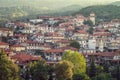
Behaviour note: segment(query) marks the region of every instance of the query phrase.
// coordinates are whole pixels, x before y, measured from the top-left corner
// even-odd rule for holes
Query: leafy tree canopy
[[[73,73],[76,74],[85,73],[86,71],[86,61],[83,55],[77,52],[76,52],[69,50],[70,51],[66,51],[63,56],[62,59],[65,60],[72,62],[74,67],[73,68]]]
[[[28,71],[29,75],[31,75],[32,80],[41,80],[39,79],[44,80],[48,80],[49,76],[49,72],[48,74],[49,68],[45,61],[41,60],[37,62],[31,62],[29,65],[30,70]]]
[[[78,49],[80,48],[80,46],[79,42],[78,42],[74,40],[74,42],[73,40],[70,44],[70,46]]]
[[[55,67],[55,72],[57,80],[72,80],[73,70],[72,72],[73,64],[71,62],[64,60],[62,61],[61,61],[57,64],[55,65],[56,69]]]
[[[92,79],[93,80],[116,80],[114,79],[113,79],[111,75],[106,73],[101,73],[99,74]]]
[[[77,75],[73,75],[73,80],[90,80],[89,76],[85,74],[75,74]]]
[[[93,26],[93,22],[90,20],[86,20],[88,21],[84,21],[84,24],[92,27]]]
[[[1,50],[0,57],[0,80],[20,80],[19,71],[19,67],[11,61],[10,61],[4,51],[5,50]]]

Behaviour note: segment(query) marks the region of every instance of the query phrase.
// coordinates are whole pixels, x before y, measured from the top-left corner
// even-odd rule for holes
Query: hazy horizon
[[[120,1],[120,0],[0,0],[0,3],[3,5],[0,5],[0,7],[5,6],[15,6],[13,5],[18,6],[28,6],[26,5],[32,6],[36,6],[41,7],[47,9],[47,8],[50,9],[51,8],[52,9],[56,9],[68,6],[73,5],[81,5],[79,6],[84,7],[92,5],[93,5],[108,4],[113,2]]]

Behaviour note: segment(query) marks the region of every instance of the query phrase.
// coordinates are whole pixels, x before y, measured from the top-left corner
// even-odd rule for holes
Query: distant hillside
[[[53,14],[54,15],[59,15],[63,16],[66,15],[70,15],[81,10],[82,7],[79,5],[69,5],[71,6],[67,6],[54,11]]]
[[[55,13],[54,11],[59,8],[61,8],[65,5],[58,5],[59,3],[52,5],[51,5],[53,2],[54,1],[49,1],[35,0],[10,0],[12,1],[8,0],[0,0],[0,21],[4,21],[5,19],[5,21],[9,19],[19,19],[27,17],[29,18],[32,17],[30,18],[40,15],[51,14]],[[48,3],[49,5],[47,5]],[[58,12],[57,10],[56,12]]]
[[[28,6],[19,6],[21,5],[17,6],[13,5],[15,6],[7,7],[0,7],[0,22],[1,20],[14,19],[19,19],[27,17],[25,18],[29,17],[27,18],[31,18],[41,15],[69,15],[70,13],[70,15],[75,12],[79,11],[81,7],[78,5],[72,5],[62,8],[60,8],[56,10],[48,9],[44,7],[40,7]]]
[[[98,5],[100,6],[96,5],[98,6],[91,6],[84,8],[83,8],[79,11],[73,14],[73,15],[77,14],[81,14],[80,13],[86,16],[88,16],[90,12],[92,12],[93,11],[96,15],[97,19],[100,19],[109,20],[113,18],[120,18],[120,6],[108,5]]]
[[[64,7],[63,8],[64,4],[64,3],[61,5],[57,5],[60,3],[54,4],[54,6],[52,6],[50,3],[53,1],[49,1],[46,3],[45,1],[39,0],[11,0],[12,1],[8,0],[0,0],[0,21],[4,21],[5,19],[5,21],[9,19],[18,19],[31,18],[42,15],[73,15],[80,14],[80,13],[86,16],[88,16],[91,11],[95,12],[97,19],[100,20],[100,19],[109,20],[113,18],[120,18],[120,6],[116,6],[114,5],[119,5],[120,1],[112,3],[112,5],[103,5],[91,6],[84,8],[83,8],[79,5],[72,5]],[[51,5],[46,5],[44,4],[49,4]],[[57,7],[54,7],[55,5]],[[60,7],[61,6],[63,7]]]
[[[36,8],[25,6],[22,6],[18,7],[0,7],[0,20],[4,19],[2,20],[6,19],[4,20],[9,19],[15,19],[20,18],[31,15],[32,16],[34,16],[40,14],[47,14],[53,12],[52,10],[45,10],[41,8],[38,9]]]
[[[81,9],[82,7],[79,5],[69,5],[71,6],[67,6],[60,9],[60,11],[77,11]]]
[[[110,4],[113,5],[120,6],[120,1],[117,1],[112,3]]]

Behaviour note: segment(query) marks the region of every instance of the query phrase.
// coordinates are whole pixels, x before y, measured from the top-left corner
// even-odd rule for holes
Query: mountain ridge
[[[112,3],[109,5],[113,5],[120,6],[120,1],[117,1]]]

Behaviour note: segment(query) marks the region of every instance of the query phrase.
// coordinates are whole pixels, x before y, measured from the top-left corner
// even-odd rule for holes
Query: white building
[[[88,42],[88,48],[91,49],[96,49],[96,39],[89,39]]]

